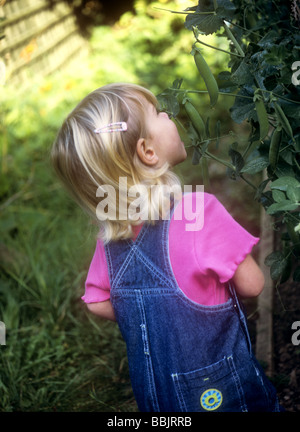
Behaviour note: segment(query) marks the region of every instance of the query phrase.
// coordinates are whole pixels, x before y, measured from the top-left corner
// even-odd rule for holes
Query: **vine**
[[[171,87],[164,90],[158,97],[160,104],[189,135],[194,150],[192,162],[195,166],[201,162],[204,167],[207,160],[212,159],[226,166],[228,175],[233,179],[241,178],[255,190],[255,198],[274,219],[274,229],[282,228],[281,247],[266,257],[265,262],[269,267],[272,279],[278,282],[285,282],[290,276],[295,281],[300,282],[300,211],[300,82],[300,1],[272,0],[200,0],[197,6],[190,7],[180,13],[186,14],[185,27],[194,33],[195,41],[192,51],[197,67],[206,85],[207,91],[182,88],[183,80],[176,79]],[[181,112],[188,106],[192,112],[190,94],[200,94],[204,92],[208,93],[213,104],[217,103],[218,96],[235,98],[230,110],[231,119],[238,124],[247,121],[251,127],[245,148],[241,151],[241,139],[231,132],[225,135],[232,135],[234,142],[229,146],[228,159],[224,160],[209,150],[212,142],[218,143],[225,137],[220,135],[220,121],[215,126],[215,136],[211,137],[208,117],[203,133],[203,121],[199,112],[190,117],[186,128],[180,121]],[[198,45],[205,45],[212,49],[221,50],[229,56],[228,71],[220,73],[216,82],[201,53]],[[228,50],[224,50],[201,41],[201,35],[208,35],[213,33],[228,40]],[[261,181],[256,185],[257,173],[261,173]]]

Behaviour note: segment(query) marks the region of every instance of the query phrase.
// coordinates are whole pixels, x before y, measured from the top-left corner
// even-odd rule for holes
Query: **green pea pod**
[[[203,157],[201,162],[202,174],[203,182],[205,186],[209,188],[210,187],[210,183],[209,174],[207,158]]]
[[[219,92],[218,84],[217,83],[214,76],[211,71],[208,65],[202,55],[197,48],[196,50],[195,48],[194,60],[200,74],[204,80],[210,97],[211,107],[212,107],[217,103]]]
[[[184,104],[185,109],[192,124],[194,128],[198,134],[200,139],[203,140],[205,136],[205,125],[200,115],[196,109],[193,105],[190,100],[187,99]]]
[[[278,126],[273,132],[270,145],[269,152],[269,159],[270,165],[273,170],[276,168],[278,160],[282,134],[282,127]]]
[[[259,98],[255,100],[255,105],[258,119],[260,128],[260,139],[262,142],[267,135],[269,130],[269,125],[268,116],[264,102],[262,98]]]
[[[282,125],[283,129],[284,129],[288,136],[294,140],[293,133],[293,131],[289,122],[287,118],[280,105],[279,105],[275,102],[274,101],[274,106],[277,117],[279,121]]]

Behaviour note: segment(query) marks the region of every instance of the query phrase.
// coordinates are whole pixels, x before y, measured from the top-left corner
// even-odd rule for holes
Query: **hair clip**
[[[116,123],[111,123],[105,126],[103,126],[94,130],[95,133],[108,133],[120,131],[126,131],[127,129],[127,123],[125,122],[114,122]]]

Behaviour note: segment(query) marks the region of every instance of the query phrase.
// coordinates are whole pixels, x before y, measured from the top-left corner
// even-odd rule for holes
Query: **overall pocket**
[[[171,375],[174,384],[180,411],[189,412],[211,412],[215,411],[220,412],[247,412],[247,407],[245,401],[244,393],[234,363],[233,357],[230,355],[217,362],[206,367],[185,373],[175,373]]]

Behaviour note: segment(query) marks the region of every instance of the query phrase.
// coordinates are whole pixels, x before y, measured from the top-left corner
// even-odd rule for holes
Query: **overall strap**
[[[248,329],[245,312],[244,313],[244,308],[240,301],[238,297],[234,286],[232,282],[229,282],[228,285],[229,291],[231,295],[232,301],[233,299],[233,305],[236,310],[240,320],[241,326],[243,330],[248,344],[249,352],[252,353],[252,346]]]
[[[137,286],[138,281],[143,283],[143,287],[153,287],[156,285],[162,288],[172,288],[174,281],[174,277],[169,265],[168,252],[168,230],[169,220],[160,220],[153,224],[145,223],[141,229],[135,241],[131,240],[124,240],[109,242],[105,247],[109,276],[112,289],[120,287],[126,287],[129,289]]]

